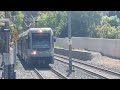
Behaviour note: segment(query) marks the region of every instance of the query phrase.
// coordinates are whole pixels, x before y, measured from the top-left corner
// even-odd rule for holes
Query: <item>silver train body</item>
[[[26,31],[19,35],[19,38],[17,42],[17,52],[19,57],[23,59],[21,60],[26,60],[24,61],[28,64],[36,63],[40,64],[44,64],[48,65],[50,64],[54,64],[54,41],[53,32],[51,28],[30,28],[30,29]]]

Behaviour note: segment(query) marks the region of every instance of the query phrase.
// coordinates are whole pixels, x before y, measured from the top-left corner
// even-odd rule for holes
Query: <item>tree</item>
[[[120,11],[116,11],[116,14],[119,19],[120,17]]]
[[[120,19],[116,16],[108,16],[110,17],[106,16],[103,16],[101,21],[102,23],[103,24],[108,23],[112,26],[115,26],[116,27],[120,25]]]
[[[101,19],[101,15],[100,12],[96,11],[75,11],[77,12],[73,12],[72,15],[72,34],[73,36],[82,37],[86,37],[93,36],[92,30],[93,32],[95,27],[94,26],[99,24]]]
[[[117,38],[118,34],[117,36],[117,29],[114,27],[113,27],[108,23],[105,24],[101,26],[99,26],[95,29],[97,29],[97,37],[102,38],[108,38],[113,39]]]
[[[66,12],[58,11],[60,12],[56,11],[50,11],[48,12],[43,13],[39,16],[38,17],[38,21],[39,27],[51,27],[53,30],[55,34],[55,35],[59,36],[61,31],[64,26],[65,24],[66,26],[67,18],[67,13]]]
[[[100,12],[96,11],[97,12],[93,11],[92,12],[90,11],[76,11],[72,12],[72,36],[82,36],[80,37],[85,36],[83,37],[88,36],[90,36],[90,32],[92,32],[93,27],[94,29],[93,24],[97,25],[100,21],[101,16]],[[65,11],[53,11],[55,12],[48,11],[50,12],[46,12],[42,14],[40,15],[42,16],[38,16],[38,19],[39,27],[51,27],[54,31],[55,35],[57,35],[59,37],[67,37],[68,35],[67,16],[67,12]]]
[[[109,11],[108,17],[109,16],[118,16],[116,17],[120,18],[120,11]]]
[[[95,32],[96,30],[95,34],[96,32],[96,37],[98,37],[102,38],[100,37],[104,38],[108,38],[112,39],[119,38],[119,35],[120,31],[119,33],[120,28],[119,30],[120,26],[119,28],[120,22],[120,21],[118,17],[116,16],[108,16],[110,17],[106,16],[103,16],[101,20],[101,25],[99,25],[97,26]]]
[[[108,17],[109,16],[115,16],[116,15],[116,11],[109,11]]]

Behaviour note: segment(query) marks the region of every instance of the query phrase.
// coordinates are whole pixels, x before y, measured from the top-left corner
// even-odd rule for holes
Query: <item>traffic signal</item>
[[[6,33],[3,27],[1,30],[1,38],[5,40],[5,37]]]
[[[1,35],[2,39],[5,39],[5,32],[0,33],[3,35]]]

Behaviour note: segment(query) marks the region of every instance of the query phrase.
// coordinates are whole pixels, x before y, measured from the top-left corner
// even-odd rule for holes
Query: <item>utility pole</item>
[[[9,22],[5,22],[5,30],[4,28],[5,34],[5,50],[3,54],[4,70],[3,72],[4,74],[4,79],[10,79],[10,71],[11,69],[10,60],[9,56],[10,58],[9,47],[9,39],[10,33],[9,26]],[[5,11],[5,18],[8,18],[8,11]]]
[[[17,32],[14,32],[14,36],[13,49],[13,61],[11,67],[11,78],[14,79],[16,78],[16,73],[14,71],[14,67],[16,63],[16,55],[17,57],[16,52],[16,45],[15,36],[17,36]],[[12,15],[13,17],[13,23],[15,20],[15,11],[14,10]],[[16,29],[15,26],[14,29]]]
[[[68,11],[68,33],[69,43],[68,41],[69,45],[69,70],[67,70],[69,73],[70,74],[75,71],[73,70],[72,69],[72,46],[71,33],[71,11]]]
[[[5,46],[5,50],[3,54],[4,70],[3,73],[4,79],[14,79],[15,78],[14,65],[13,58],[10,58],[10,51],[9,44],[10,32],[9,25],[9,21],[7,22],[5,22],[5,30],[4,28],[5,34],[5,42],[6,42]],[[8,18],[8,11],[5,11],[5,18]]]
[[[6,36],[7,41],[6,46],[7,44],[6,51],[8,54],[9,52],[9,38],[10,32],[9,34],[10,30],[8,30],[8,34],[7,32],[8,35],[6,35],[7,37]],[[8,29],[9,29],[9,24],[9,22],[5,22],[5,28]],[[5,11],[5,18],[8,18],[8,11]]]

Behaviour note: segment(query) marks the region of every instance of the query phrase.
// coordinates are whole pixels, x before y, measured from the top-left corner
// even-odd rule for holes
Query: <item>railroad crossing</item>
[[[13,19],[9,19],[8,16],[9,16],[8,11],[5,11],[5,17],[4,19],[0,19],[0,23],[2,27],[0,33],[2,39],[0,59],[0,75],[1,79],[54,79],[85,79],[83,78],[90,79],[88,78],[97,79],[120,79],[120,71],[119,48],[120,40],[118,39],[115,40],[111,39],[96,38],[82,37],[72,37],[71,33],[72,25],[71,26],[72,21],[71,17],[72,13],[71,11],[67,12],[68,36],[69,37],[61,38],[55,37],[53,31],[50,27],[48,28],[42,27],[44,28],[39,28],[38,25],[41,22],[38,22],[38,18],[34,17],[31,15],[29,15],[29,18],[25,15],[23,23],[25,27],[15,27],[16,22],[15,11],[13,11],[12,15]],[[12,31],[9,24],[13,22],[13,26]],[[27,30],[24,31],[23,28]],[[28,23],[29,21],[29,25],[27,25]]]

